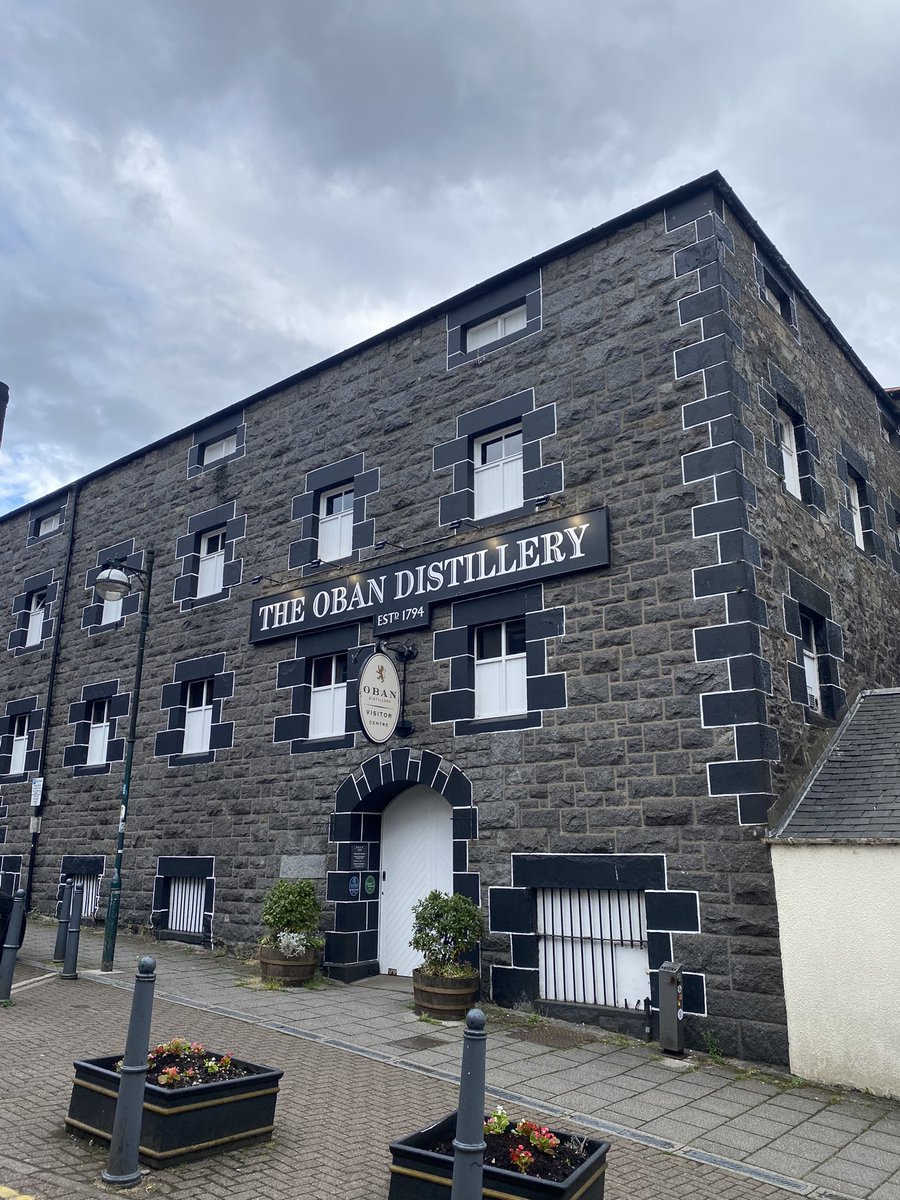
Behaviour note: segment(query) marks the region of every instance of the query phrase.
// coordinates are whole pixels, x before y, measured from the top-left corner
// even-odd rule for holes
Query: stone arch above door
[[[477,811],[472,804],[473,792],[471,781],[459,768],[439,755],[425,749],[416,754],[406,747],[368,758],[337,787],[329,827],[329,840],[337,846],[337,869],[327,873],[326,899],[334,905],[334,930],[326,934],[325,969],[329,976],[348,982],[378,973],[378,917],[380,886],[381,816],[390,801],[412,786],[425,785],[446,799],[452,810],[454,891],[469,896],[480,905],[480,873],[468,871],[468,843],[477,837]]]

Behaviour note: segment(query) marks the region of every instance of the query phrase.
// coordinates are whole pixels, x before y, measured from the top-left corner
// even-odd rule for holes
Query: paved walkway
[[[139,954],[152,953],[159,962],[153,1036],[162,1040],[180,1034],[285,1070],[274,1142],[154,1173],[132,1193],[176,1198],[229,1196],[230,1200],[385,1199],[388,1187],[388,1141],[446,1114],[456,1105],[462,1026],[422,1022],[412,1011],[409,981],[383,978],[349,987],[327,983],[317,990],[261,988],[255,967],[225,955],[119,935],[116,973],[99,975],[100,932],[84,931],[78,982],[61,982],[50,962],[56,926],[31,921],[15,977],[12,1007],[0,1010],[0,1187],[42,1200],[77,1200],[107,1191],[98,1181],[106,1157],[103,1148],[67,1135],[63,1128],[74,1058],[116,1052],[124,1043],[134,971]],[[517,1116],[541,1112],[557,1127],[599,1132],[611,1139],[607,1200],[774,1200],[793,1195],[900,1200],[900,1104],[694,1056],[679,1060],[661,1056],[657,1048],[615,1035],[488,1008],[488,1092]]]

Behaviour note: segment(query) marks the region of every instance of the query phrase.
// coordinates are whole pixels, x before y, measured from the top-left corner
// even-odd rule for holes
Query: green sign
[[[365,876],[364,885],[365,894],[370,897],[375,893],[376,887],[376,880],[374,875],[369,874]]]

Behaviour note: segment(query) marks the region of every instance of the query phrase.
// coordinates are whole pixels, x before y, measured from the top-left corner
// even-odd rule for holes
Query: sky
[[[719,169],[877,379],[886,386],[900,385],[900,244],[898,240],[900,11],[893,0],[736,0],[715,6],[690,0],[127,0],[2,0],[0,51],[0,377],[11,389],[0,460],[0,514],[252,393],[516,263],[713,169]]]

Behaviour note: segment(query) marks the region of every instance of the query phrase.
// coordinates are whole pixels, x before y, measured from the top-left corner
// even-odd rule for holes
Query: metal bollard
[[[58,921],[58,926],[53,956],[53,962],[63,962],[65,955],[65,951],[72,901],[73,881],[70,876],[65,880]]]
[[[456,1135],[453,1142],[455,1152],[452,1179],[451,1200],[482,1200],[483,1158],[486,1145],[484,1138],[484,1106],[486,1049],[485,1014],[478,1008],[468,1011],[464,1036]]]
[[[73,887],[71,911],[66,942],[63,969],[60,977],[64,980],[78,980],[77,963],[80,935],[80,927],[83,897],[83,887],[80,883]]]
[[[6,938],[0,954],[0,1001],[7,1001],[10,997],[15,964],[18,952],[23,920],[26,894],[24,889],[19,889],[15,894],[7,927]]]
[[[120,1081],[107,1167],[100,1175],[104,1183],[122,1187],[131,1187],[140,1182],[139,1154],[145,1084],[148,1066],[147,1060],[155,981],[156,962],[152,957],[146,956],[139,959],[124,1056],[120,1073]]]

